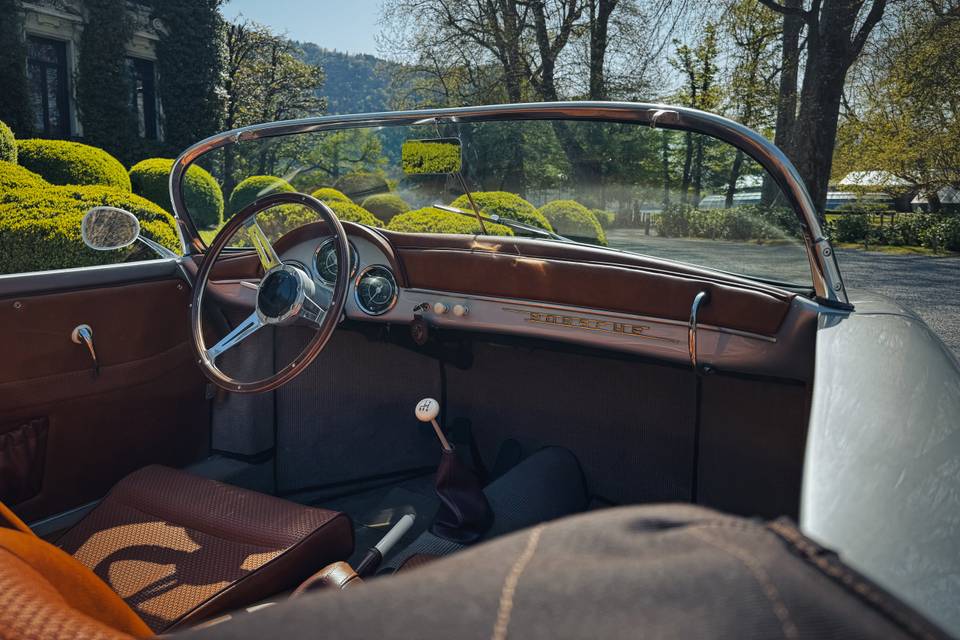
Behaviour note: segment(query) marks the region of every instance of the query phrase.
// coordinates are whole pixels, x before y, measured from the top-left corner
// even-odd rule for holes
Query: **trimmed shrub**
[[[830,234],[832,239],[838,242],[860,242],[867,238],[871,228],[869,215],[847,213],[831,221],[829,228]]]
[[[341,221],[349,221],[358,223],[373,227],[384,227],[383,223],[379,220],[370,212],[358,205],[351,202],[333,201],[326,203],[333,211]]]
[[[88,248],[82,242],[80,231],[81,220],[89,209],[96,206],[113,206],[128,210],[139,219],[143,235],[179,253],[181,249],[173,217],[151,202],[122,189],[102,186],[74,186],[48,187],[29,188],[0,194],[0,273],[13,273],[86,266],[121,262],[135,255],[150,258],[156,255],[138,243],[118,251],[95,251]]]
[[[368,196],[362,203],[363,208],[370,212],[384,223],[388,223],[395,215],[409,211],[411,208],[409,204],[396,194],[388,193]]]
[[[389,186],[384,177],[375,173],[367,172],[355,172],[339,177],[332,186],[352,199],[362,198],[373,194],[388,192]]]
[[[18,141],[19,164],[40,175],[49,182],[56,185],[99,185],[115,187],[130,192],[131,188],[129,175],[123,165],[108,153],[95,147],[74,142],[59,140],[30,139]]]
[[[37,188],[52,186],[40,176],[19,165],[4,161],[0,161],[0,195],[11,190],[25,188]]]
[[[2,121],[0,121],[0,161],[12,163],[17,163],[17,144],[12,130]]]
[[[581,204],[572,200],[557,200],[547,204],[539,210],[552,225],[556,233],[574,240],[607,246],[607,242],[604,232],[596,218],[591,211]]]
[[[320,200],[328,203],[332,201],[352,202],[349,197],[348,197],[339,190],[329,187],[322,187],[313,191],[311,195]]]
[[[501,191],[471,193],[475,202],[483,214],[490,215],[498,215],[513,219],[513,220],[550,231],[554,230],[553,226],[541,212],[533,205],[516,194]],[[468,197],[464,194],[453,201],[450,205],[469,212],[472,211]]]
[[[183,195],[188,212],[198,228],[204,229],[217,227],[222,221],[224,206],[223,196],[220,187],[212,175],[200,166],[192,165],[188,170],[184,180]],[[153,158],[139,162],[131,168],[129,173],[133,192],[149,200],[169,212],[174,211],[169,196],[169,175],[175,160],[162,158]]]
[[[402,150],[401,165],[405,174],[448,174],[461,170],[461,148],[459,144],[451,144],[438,141],[423,140],[419,141],[410,140],[404,143]]]
[[[757,205],[745,205],[728,209],[700,209],[688,204],[676,204],[653,216],[654,228],[660,237],[686,237],[740,241],[753,240],[761,241],[775,239],[780,240],[799,236],[799,228],[795,214],[790,209]]]
[[[227,212],[230,217],[251,203],[260,198],[271,193],[286,192],[293,192],[294,188],[285,180],[279,177],[263,175],[255,175],[242,180],[233,190],[229,197]]]
[[[593,209],[592,212],[600,224],[602,228],[607,229],[613,227],[616,221],[616,215],[614,212],[598,209]]]
[[[480,228],[476,219],[430,207],[426,207],[396,215],[386,227],[390,230],[404,232],[464,234],[474,235],[480,233]],[[515,233],[506,226],[490,223],[485,223],[485,228],[490,235],[511,236]]]

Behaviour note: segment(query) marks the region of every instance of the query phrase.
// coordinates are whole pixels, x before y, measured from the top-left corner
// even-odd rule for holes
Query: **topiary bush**
[[[18,153],[16,140],[12,130],[2,121],[0,121],[0,161],[12,163],[17,163],[17,159]]]
[[[115,158],[103,150],[84,144],[61,140],[30,139],[18,141],[18,154],[19,164],[40,175],[49,182],[56,185],[99,185],[115,187],[130,192],[131,188],[129,175],[123,165]]]
[[[41,176],[13,163],[4,161],[0,161],[0,195],[11,190],[25,188],[39,188],[52,186],[41,177]]]
[[[541,228],[551,232],[555,229],[541,212],[533,205],[516,194],[502,191],[470,193],[481,212],[487,215],[498,215],[510,218],[516,221]],[[470,212],[472,208],[467,195],[463,195],[452,201],[451,206]]]
[[[481,230],[476,219],[430,207],[425,207],[396,215],[387,226],[388,230],[404,232],[466,234],[479,234]],[[489,235],[512,236],[514,232],[506,226],[492,223],[485,223],[485,227]]]
[[[399,196],[392,193],[387,193],[383,194],[378,194],[365,198],[362,204],[363,208],[370,212],[380,220],[387,224],[396,214],[405,213],[411,209],[410,205]]]
[[[230,195],[227,210],[228,215],[231,216],[259,198],[272,193],[293,192],[294,188],[285,180],[276,176],[256,175],[247,178],[238,183]]]
[[[216,228],[222,222],[224,207],[223,196],[219,185],[213,176],[203,168],[193,164],[188,170],[184,180],[183,195],[189,214],[199,229]],[[169,212],[173,211],[169,193],[169,175],[175,160],[163,158],[151,158],[138,163],[131,168],[129,173],[133,192],[149,200]]]
[[[571,239],[606,246],[607,242],[604,232],[596,218],[591,211],[581,204],[572,200],[556,200],[545,205],[539,210],[552,225],[556,233]]]
[[[853,213],[849,213],[841,215],[832,221],[828,226],[832,240],[839,242],[860,242],[867,238],[871,228],[869,216]]]
[[[358,205],[351,202],[332,201],[326,203],[341,221],[348,221],[362,224],[373,227],[383,227],[383,223],[379,220],[370,212]]]
[[[179,253],[181,249],[172,216],[150,201],[118,188],[101,186],[73,186],[55,187],[48,186],[39,188],[26,188],[0,194],[0,273],[13,273],[78,267],[121,262],[135,255],[147,258],[154,257],[153,252],[147,253],[139,243],[118,251],[94,251],[84,246],[80,233],[81,220],[89,209],[96,206],[113,206],[128,210],[139,219],[143,235]]]
[[[384,177],[375,173],[367,172],[355,172],[339,177],[334,184],[334,188],[342,192],[352,199],[362,198],[373,194],[388,192],[389,186]]]
[[[328,203],[332,201],[353,202],[345,194],[338,190],[330,187],[322,187],[315,190],[311,193],[312,196],[320,200]]]
[[[616,224],[616,215],[614,212],[598,209],[593,209],[592,212],[600,224],[602,228],[606,229],[611,228]]]

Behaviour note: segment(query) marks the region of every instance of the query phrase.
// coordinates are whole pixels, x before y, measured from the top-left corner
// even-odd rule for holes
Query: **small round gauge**
[[[334,238],[327,238],[318,248],[315,254],[314,261],[314,270],[316,277],[320,279],[323,283],[329,286],[335,286],[338,269],[338,262],[336,248],[333,242]],[[351,278],[355,271],[358,263],[358,254],[356,249],[352,243],[349,243],[350,250]]]
[[[386,267],[379,265],[373,265],[364,269],[357,278],[355,289],[355,298],[359,308],[369,315],[380,315],[387,312],[396,304],[398,289],[392,272]]]

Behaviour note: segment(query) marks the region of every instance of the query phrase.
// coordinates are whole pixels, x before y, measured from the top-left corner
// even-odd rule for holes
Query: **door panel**
[[[33,295],[21,294],[0,299],[0,425],[0,442],[14,443],[14,437],[2,438],[3,432],[12,433],[26,423],[46,425],[45,446],[31,448],[31,468],[43,467],[39,493],[14,506],[20,516],[30,521],[97,499],[125,474],[152,462],[182,466],[205,456],[209,447],[209,403],[205,398],[205,381],[195,362],[189,331],[190,288],[179,278],[172,276],[161,279],[121,283]],[[94,375],[92,359],[85,346],[71,342],[72,328],[85,323],[93,329],[94,343],[100,363],[99,375]]]

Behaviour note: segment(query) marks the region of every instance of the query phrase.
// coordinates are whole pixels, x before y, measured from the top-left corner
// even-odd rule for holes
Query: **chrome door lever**
[[[702,289],[695,297],[692,304],[688,328],[688,346],[690,361],[693,368],[696,373],[709,373],[709,367],[705,366],[701,367],[698,360],[698,346],[697,342],[698,334],[698,316],[701,306],[709,302],[710,296],[708,291]]]
[[[71,340],[77,344],[85,344],[92,358],[94,367],[93,366],[94,377],[98,376],[100,367],[94,344],[92,328],[86,324],[80,324],[73,329],[71,333]]]

